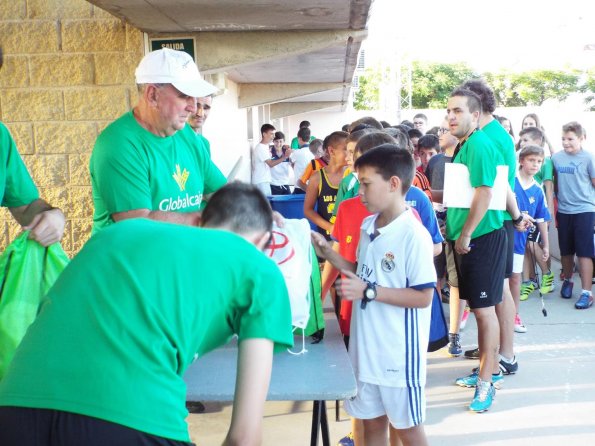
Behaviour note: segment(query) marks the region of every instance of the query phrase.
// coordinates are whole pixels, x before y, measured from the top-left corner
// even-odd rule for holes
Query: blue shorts
[[[557,213],[558,229],[558,236],[560,252],[562,256],[576,255],[577,257],[590,258],[595,258],[595,243],[594,238],[595,212],[591,212],[574,214],[566,214],[559,212]]]

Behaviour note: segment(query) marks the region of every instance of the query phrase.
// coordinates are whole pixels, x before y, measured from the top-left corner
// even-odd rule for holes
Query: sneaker
[[[508,375],[515,374],[518,370],[518,364],[516,360],[516,356],[514,357],[513,358],[511,362],[507,362],[502,356],[500,356],[499,365],[501,371],[504,375]]]
[[[470,314],[470,309],[467,305],[464,310],[460,324],[459,330],[462,331],[465,327]]]
[[[572,297],[573,283],[568,279],[564,279],[561,289],[560,293],[562,298],[569,299]]]
[[[355,442],[354,444],[353,434],[351,431],[348,435],[342,438],[338,441],[337,446],[354,446]]]
[[[461,355],[462,353],[462,349],[460,341],[460,335],[456,333],[449,333],[449,339],[448,352],[450,356],[457,357]]]
[[[593,299],[592,295],[585,291],[583,292],[582,292],[578,300],[576,301],[575,306],[576,309],[586,309],[592,306],[593,304]]]
[[[464,353],[464,357],[468,359],[479,359],[480,355],[479,353],[479,349],[477,346],[477,348],[465,351]]]
[[[521,284],[520,296],[520,300],[523,301],[527,300],[529,296],[532,292],[538,288],[538,285],[535,280],[531,279],[533,280],[526,281]]]
[[[540,293],[542,294],[546,294],[554,291],[555,289],[554,278],[554,274],[551,272],[547,274],[543,274],[541,280]]]
[[[469,407],[470,410],[477,413],[481,413],[487,411],[491,407],[493,400],[495,396],[495,388],[492,383],[484,382],[478,379],[478,384],[476,387],[475,393],[472,401]]]
[[[525,333],[527,332],[527,328],[524,325],[518,313],[517,313],[515,317],[514,324],[514,331],[518,333]]]
[[[479,368],[474,368],[471,374],[464,377],[459,378],[455,380],[455,384],[461,387],[471,388],[476,386],[478,381],[482,381],[479,377]],[[496,388],[500,388],[503,382],[503,374],[500,370],[500,372],[496,374],[492,374],[492,383]]]

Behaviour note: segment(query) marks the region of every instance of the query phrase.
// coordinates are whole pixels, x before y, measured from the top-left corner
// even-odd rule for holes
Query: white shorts
[[[512,272],[515,273],[523,273],[524,255],[522,254],[518,254],[514,253],[513,258],[513,263]]]
[[[425,389],[421,387],[390,387],[361,382],[357,380],[357,396],[344,401],[344,410],[351,416],[358,419],[371,419],[386,415],[394,429],[407,429],[422,424],[425,419],[426,402],[425,397]]]

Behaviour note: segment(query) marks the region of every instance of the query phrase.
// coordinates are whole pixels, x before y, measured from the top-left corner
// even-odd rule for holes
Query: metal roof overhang
[[[270,104],[272,118],[325,108],[345,110],[361,44],[367,33],[366,28],[372,0],[335,0],[317,1],[265,0],[254,2],[223,0],[214,1],[198,0],[87,0],[91,3],[147,33],[150,38],[186,36],[195,37],[197,62],[202,73],[216,78],[222,75],[239,84],[240,107]]]

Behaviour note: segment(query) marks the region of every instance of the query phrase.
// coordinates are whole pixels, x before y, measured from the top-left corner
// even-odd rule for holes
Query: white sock
[[[592,295],[592,294],[591,290],[587,290],[583,289],[581,294],[586,293],[588,293],[591,297]]]

